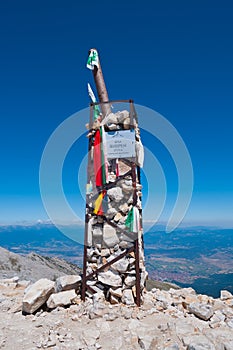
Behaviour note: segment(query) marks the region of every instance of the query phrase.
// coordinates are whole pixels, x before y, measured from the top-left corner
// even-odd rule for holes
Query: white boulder
[[[34,283],[33,285],[28,288],[27,289],[23,299],[22,310],[23,313],[29,313],[29,314],[33,313],[41,307],[47,300],[51,294],[55,292],[55,282],[52,281],[45,278],[43,278]]]

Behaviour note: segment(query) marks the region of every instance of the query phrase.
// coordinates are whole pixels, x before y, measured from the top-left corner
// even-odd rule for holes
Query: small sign
[[[118,130],[120,131],[108,132],[106,134],[107,154],[107,158],[113,159],[120,158],[128,158],[135,157],[135,131],[133,130]]]

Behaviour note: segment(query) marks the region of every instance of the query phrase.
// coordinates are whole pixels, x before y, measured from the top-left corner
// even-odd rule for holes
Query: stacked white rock
[[[118,256],[125,253],[129,248],[133,248],[136,240],[138,237],[139,253],[140,289],[141,299],[147,276],[144,257],[142,231],[142,227],[135,233],[130,232],[125,224],[129,212],[134,205],[137,208],[140,216],[140,223],[142,223],[142,203],[141,205],[142,187],[138,179],[137,168],[141,165],[140,153],[142,145],[140,139],[140,133],[135,116],[131,117],[128,111],[124,110],[116,113],[111,113],[100,121],[95,121],[88,135],[92,143],[88,166],[89,172],[89,188],[92,188],[87,193],[87,207],[86,254],[87,258],[86,263],[86,275],[93,275],[86,283],[92,288],[92,292],[87,291],[88,296],[92,295],[93,291],[98,292],[102,292],[107,300],[114,304],[121,302],[128,304],[134,304],[136,296],[136,285],[135,252],[133,249],[119,260],[103,269],[101,272],[94,273],[100,268]],[[94,211],[96,199],[103,189],[95,186],[94,162],[93,149],[93,142],[96,131],[103,125],[106,132],[110,131],[125,130],[133,129],[135,136],[135,157],[130,159],[118,158],[118,174],[113,167],[114,161],[108,159],[109,182],[105,187],[106,193],[104,200],[104,213],[101,215],[96,215]],[[132,171],[134,163],[135,169],[135,179]]]
[[[81,275],[65,275],[57,278],[55,282],[45,278],[39,280],[33,284],[28,286],[24,293],[22,305],[22,312],[25,314],[31,314],[46,305],[48,309],[52,309],[56,308],[60,306],[65,306],[77,303],[79,299],[78,296],[80,290],[81,282]]]

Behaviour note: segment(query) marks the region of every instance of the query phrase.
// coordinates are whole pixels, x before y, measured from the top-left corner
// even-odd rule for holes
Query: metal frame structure
[[[141,287],[140,283],[139,248],[139,239],[138,234],[132,233],[119,227],[116,223],[113,222],[104,215],[101,216],[103,221],[126,235],[134,238],[134,244],[132,247],[128,248],[121,254],[110,261],[102,265],[90,274],[87,274],[87,269],[88,229],[88,223],[90,219],[90,214],[94,217],[93,209],[89,204],[89,198],[86,194],[86,204],[85,227],[84,249],[83,260],[83,269],[82,288],[81,297],[84,302],[85,300],[87,290],[94,294],[96,292],[87,282],[98,275],[98,273],[108,268],[113,264],[124,257],[133,252],[135,256],[136,285],[136,296],[135,301],[137,306],[141,306]],[[135,161],[131,161],[123,158],[122,161],[130,167],[130,170],[117,178],[115,182],[104,185],[101,190],[107,190],[116,186],[117,182],[123,179],[128,175],[131,175],[133,188],[133,205],[136,205],[137,201],[137,183],[140,183],[140,168],[136,165]],[[131,128],[135,127],[134,119],[137,121],[137,117],[134,106],[133,100],[117,100],[115,101],[106,101],[98,103],[91,103],[90,108],[90,113],[89,134],[93,133],[93,109],[95,105],[100,105],[103,111],[104,110],[103,106],[110,106],[111,103],[122,102],[131,104],[129,113],[130,117],[130,124]],[[89,137],[88,155],[87,178],[87,184],[90,181],[92,174],[91,150],[93,141],[93,136]],[[143,241],[141,243],[143,246]]]

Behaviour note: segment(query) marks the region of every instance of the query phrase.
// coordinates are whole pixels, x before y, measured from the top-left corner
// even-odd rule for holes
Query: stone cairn
[[[124,110],[113,113],[109,107],[110,113],[103,118],[100,117],[94,120],[94,115],[101,104],[92,104],[88,136],[89,140],[88,171],[86,202],[86,221],[84,255],[83,272],[82,299],[95,293],[103,293],[106,299],[115,304],[122,302],[128,305],[136,303],[139,307],[142,300],[142,294],[148,274],[145,267],[143,245],[141,189],[140,178],[140,168],[143,162],[143,148],[140,138],[140,131],[138,127],[137,117],[132,100],[127,105],[131,111]],[[102,158],[106,157],[102,164],[108,174],[108,180],[100,186],[96,186],[95,159],[95,140],[97,133],[102,128],[103,133],[131,130],[134,136],[135,157],[112,159],[107,157],[106,145],[100,145],[103,151]]]

